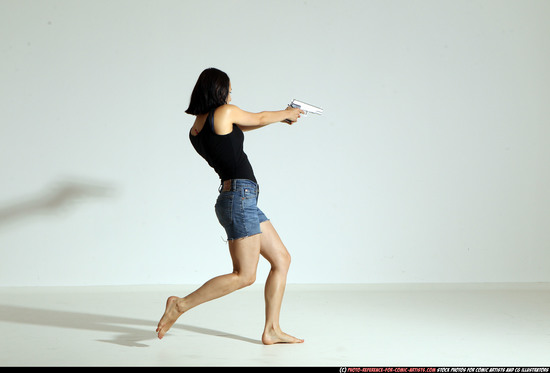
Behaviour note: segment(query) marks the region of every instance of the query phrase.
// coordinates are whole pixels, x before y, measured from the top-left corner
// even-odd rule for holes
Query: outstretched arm
[[[297,108],[288,108],[284,110],[276,111],[265,111],[257,113],[252,113],[245,111],[234,105],[226,104],[217,109],[215,115],[215,132],[221,135],[226,134],[231,132],[233,123],[237,124],[241,130],[246,131],[261,128],[272,123],[281,122],[286,120],[290,120],[291,124],[297,121],[303,111]]]

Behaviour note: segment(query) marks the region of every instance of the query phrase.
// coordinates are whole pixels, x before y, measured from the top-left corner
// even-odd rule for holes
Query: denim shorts
[[[246,237],[261,233],[260,223],[269,220],[264,213],[257,207],[257,203],[259,194],[259,186],[251,180],[243,179],[232,179],[230,190],[223,191],[223,183],[219,188],[220,193],[217,199],[215,207],[216,214],[219,221],[226,231],[228,240],[232,240]]]

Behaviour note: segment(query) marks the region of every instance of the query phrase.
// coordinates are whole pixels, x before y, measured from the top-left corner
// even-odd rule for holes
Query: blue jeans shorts
[[[218,220],[225,230],[227,234],[227,239],[232,240],[246,237],[261,233],[260,223],[269,220],[263,212],[257,207],[257,203],[259,194],[259,186],[251,180],[243,179],[234,179],[221,184],[219,189],[220,193],[216,202],[215,209]]]

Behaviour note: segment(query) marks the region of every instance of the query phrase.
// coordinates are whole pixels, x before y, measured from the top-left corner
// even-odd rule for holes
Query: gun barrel
[[[323,109],[306,103],[298,100],[293,99],[290,105],[290,106],[295,107],[299,107],[300,109],[310,113],[321,115],[323,113]]]

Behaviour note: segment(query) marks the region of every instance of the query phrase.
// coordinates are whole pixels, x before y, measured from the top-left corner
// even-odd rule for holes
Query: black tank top
[[[241,129],[234,123],[232,133],[224,135],[217,135],[214,131],[214,111],[211,111],[207,117],[202,130],[195,136],[189,133],[190,141],[195,149],[208,163],[216,172],[219,176],[221,181],[232,179],[248,179],[257,183],[252,167],[243,149],[244,135]]]

